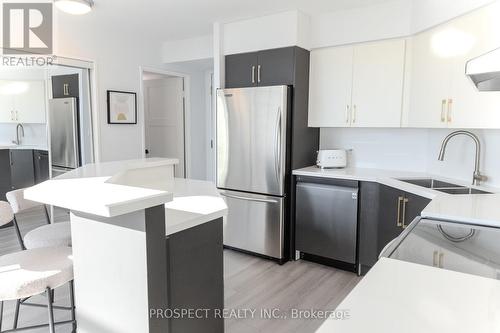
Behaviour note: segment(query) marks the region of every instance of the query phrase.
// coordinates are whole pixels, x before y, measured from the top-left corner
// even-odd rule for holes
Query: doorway
[[[146,158],[175,158],[179,160],[179,164],[175,166],[175,177],[182,178],[186,178],[187,174],[186,165],[186,96],[187,76],[180,74],[154,70],[142,70],[142,80],[145,124],[144,128],[145,154]]]

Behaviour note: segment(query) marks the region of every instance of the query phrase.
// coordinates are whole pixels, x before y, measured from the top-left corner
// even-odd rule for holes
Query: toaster
[[[317,156],[317,160],[316,165],[320,168],[324,169],[325,168],[345,168],[347,165],[347,154],[346,150],[340,149],[334,149],[332,150],[319,150]]]

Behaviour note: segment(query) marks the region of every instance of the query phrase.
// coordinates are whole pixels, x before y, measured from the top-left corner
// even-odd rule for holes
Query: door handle
[[[441,111],[441,122],[445,122],[446,120],[446,115],[445,117],[446,110],[447,100],[445,99],[442,100]]]
[[[257,82],[260,83],[261,81],[261,65],[258,65],[257,68]]]
[[[397,206],[397,227],[402,227],[403,225],[401,221],[401,205],[404,199],[402,196],[400,196],[398,197]]]
[[[353,106],[353,110],[352,123],[355,123],[356,121],[357,113],[356,115],[357,111],[357,106],[355,103]]]
[[[251,201],[269,203],[278,203],[278,201],[277,200],[269,199],[264,199],[254,198],[242,196],[228,194],[220,192],[220,196],[221,195],[225,197],[241,200]]]
[[[280,183],[280,179],[281,169],[280,165],[281,163],[281,125],[281,113],[282,111],[280,106],[278,109],[277,121],[276,119],[275,146],[274,152],[275,158],[275,173],[277,182]]]
[[[251,69],[251,73],[252,83],[255,83],[255,66],[252,66]]]
[[[408,198],[404,198],[403,201],[402,218],[402,228],[404,229],[408,226],[405,224],[406,216],[406,205],[409,201],[409,199]]]
[[[447,121],[448,123],[452,122],[452,114],[451,116],[452,111],[453,99],[448,99]]]
[[[346,107],[345,119],[347,124],[349,123],[349,121],[350,107],[348,104]]]

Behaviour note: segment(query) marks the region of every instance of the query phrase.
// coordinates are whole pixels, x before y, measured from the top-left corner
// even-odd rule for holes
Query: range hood
[[[466,65],[466,73],[471,79],[478,89],[480,91],[500,91],[500,48],[499,48],[473,59],[469,60]]]

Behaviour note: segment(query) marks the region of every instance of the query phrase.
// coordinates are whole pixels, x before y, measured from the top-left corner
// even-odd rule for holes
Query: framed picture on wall
[[[131,92],[108,90],[107,93],[107,104],[108,124],[137,124],[137,97],[135,92]]]

